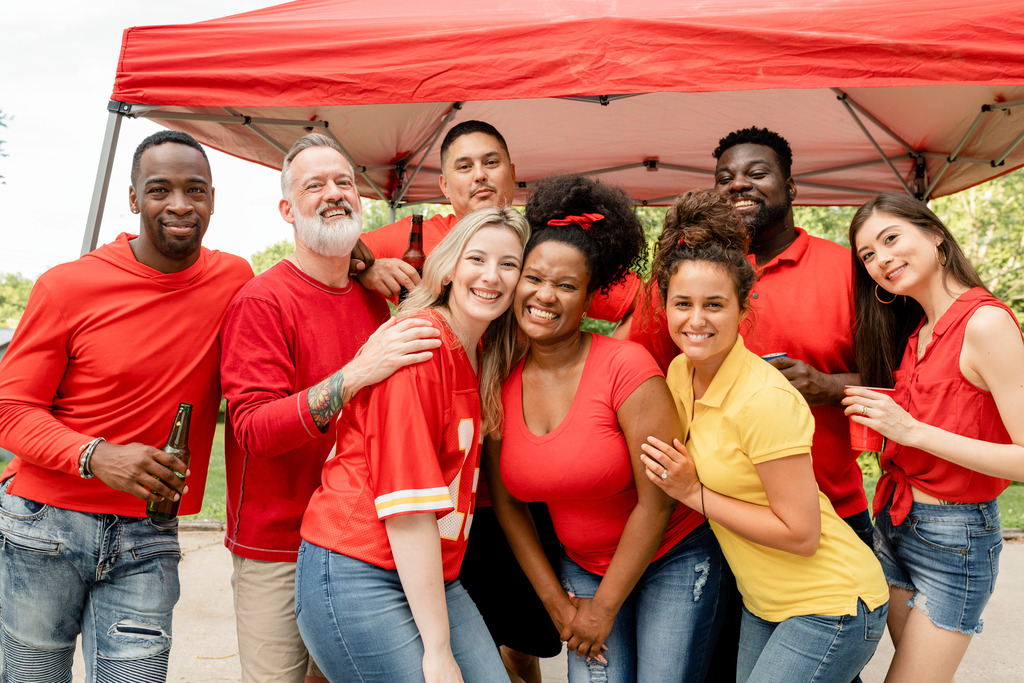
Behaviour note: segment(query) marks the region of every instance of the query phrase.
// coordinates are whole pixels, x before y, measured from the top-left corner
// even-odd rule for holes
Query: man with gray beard
[[[242,678],[246,682],[304,681],[308,665],[315,672],[299,634],[294,615],[294,581],[301,520],[310,496],[320,484],[320,473],[335,444],[335,415],[360,388],[381,381],[403,366],[428,359],[440,343],[437,331],[422,320],[391,321],[384,299],[349,277],[350,255],[361,231],[361,210],[352,167],[336,143],[321,134],[300,137],[285,157],[281,178],[280,216],[294,227],[295,253],[243,286],[227,311],[223,329],[222,386],[227,402],[225,449],[227,473],[227,528],[225,541],[235,565],[232,581]]]

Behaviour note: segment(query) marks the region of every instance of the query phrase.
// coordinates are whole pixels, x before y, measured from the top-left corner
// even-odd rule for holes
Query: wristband
[[[105,441],[104,437],[99,437],[80,447],[81,454],[79,460],[79,472],[82,479],[90,479],[95,477],[91,470],[90,464],[93,453],[98,444]]]

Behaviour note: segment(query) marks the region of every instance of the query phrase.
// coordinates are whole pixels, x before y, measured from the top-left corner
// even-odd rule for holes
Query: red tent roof
[[[860,203],[871,191],[908,188],[936,196],[954,192],[1024,164],[1024,110],[1024,21],[1019,0],[976,2],[964,0],[738,0],[733,3],[654,0],[573,0],[470,2],[302,0],[192,25],[137,27],[125,30],[112,99],[133,105],[121,111],[154,119],[229,153],[278,168],[286,148],[305,131],[295,122],[322,121],[365,171],[362,192],[422,201],[438,197],[436,136],[461,119],[478,118],[491,122],[506,135],[520,180],[530,181],[557,171],[603,171],[641,200],[660,201],[690,187],[710,185],[711,151],[725,132],[750,125],[770,126],[791,140],[801,203]],[[983,114],[983,104],[1010,106]],[[954,151],[958,160],[944,170]]]

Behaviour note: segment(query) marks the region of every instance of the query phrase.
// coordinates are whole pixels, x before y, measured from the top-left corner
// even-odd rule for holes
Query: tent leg
[[[120,103],[112,101],[108,106],[108,118],[101,150],[100,158],[81,251],[82,255],[94,250],[97,246],[99,232],[103,214],[122,117],[119,107]]]

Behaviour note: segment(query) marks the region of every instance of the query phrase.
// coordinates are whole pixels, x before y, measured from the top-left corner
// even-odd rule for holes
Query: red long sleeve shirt
[[[336,421],[322,434],[317,427],[308,408],[307,390],[347,364],[377,327],[389,316],[387,305],[380,296],[363,288],[354,279],[343,289],[328,287],[305,275],[288,261],[282,261],[244,286],[227,311],[223,334],[222,386],[228,405],[225,445],[227,480],[227,520],[226,545],[235,555],[263,561],[295,561],[300,543],[299,528],[307,503],[320,483],[321,471],[335,444]]]
[[[132,235],[120,234],[116,240],[74,261],[48,270],[37,281],[20,324],[0,367],[0,444],[17,454],[3,474],[4,479],[16,473],[8,492],[42,503],[84,512],[144,517],[146,501],[110,488],[97,478],[84,480],[79,475],[80,447],[99,436],[114,444],[140,443],[162,448],[168,436],[179,402],[194,404],[190,435],[191,464],[188,493],[182,498],[180,514],[195,514],[201,507],[220,396],[218,373],[220,350],[218,336],[223,314],[233,295],[253,274],[244,259],[203,248],[196,263],[182,272],[164,274],[136,261],[129,244]]]

